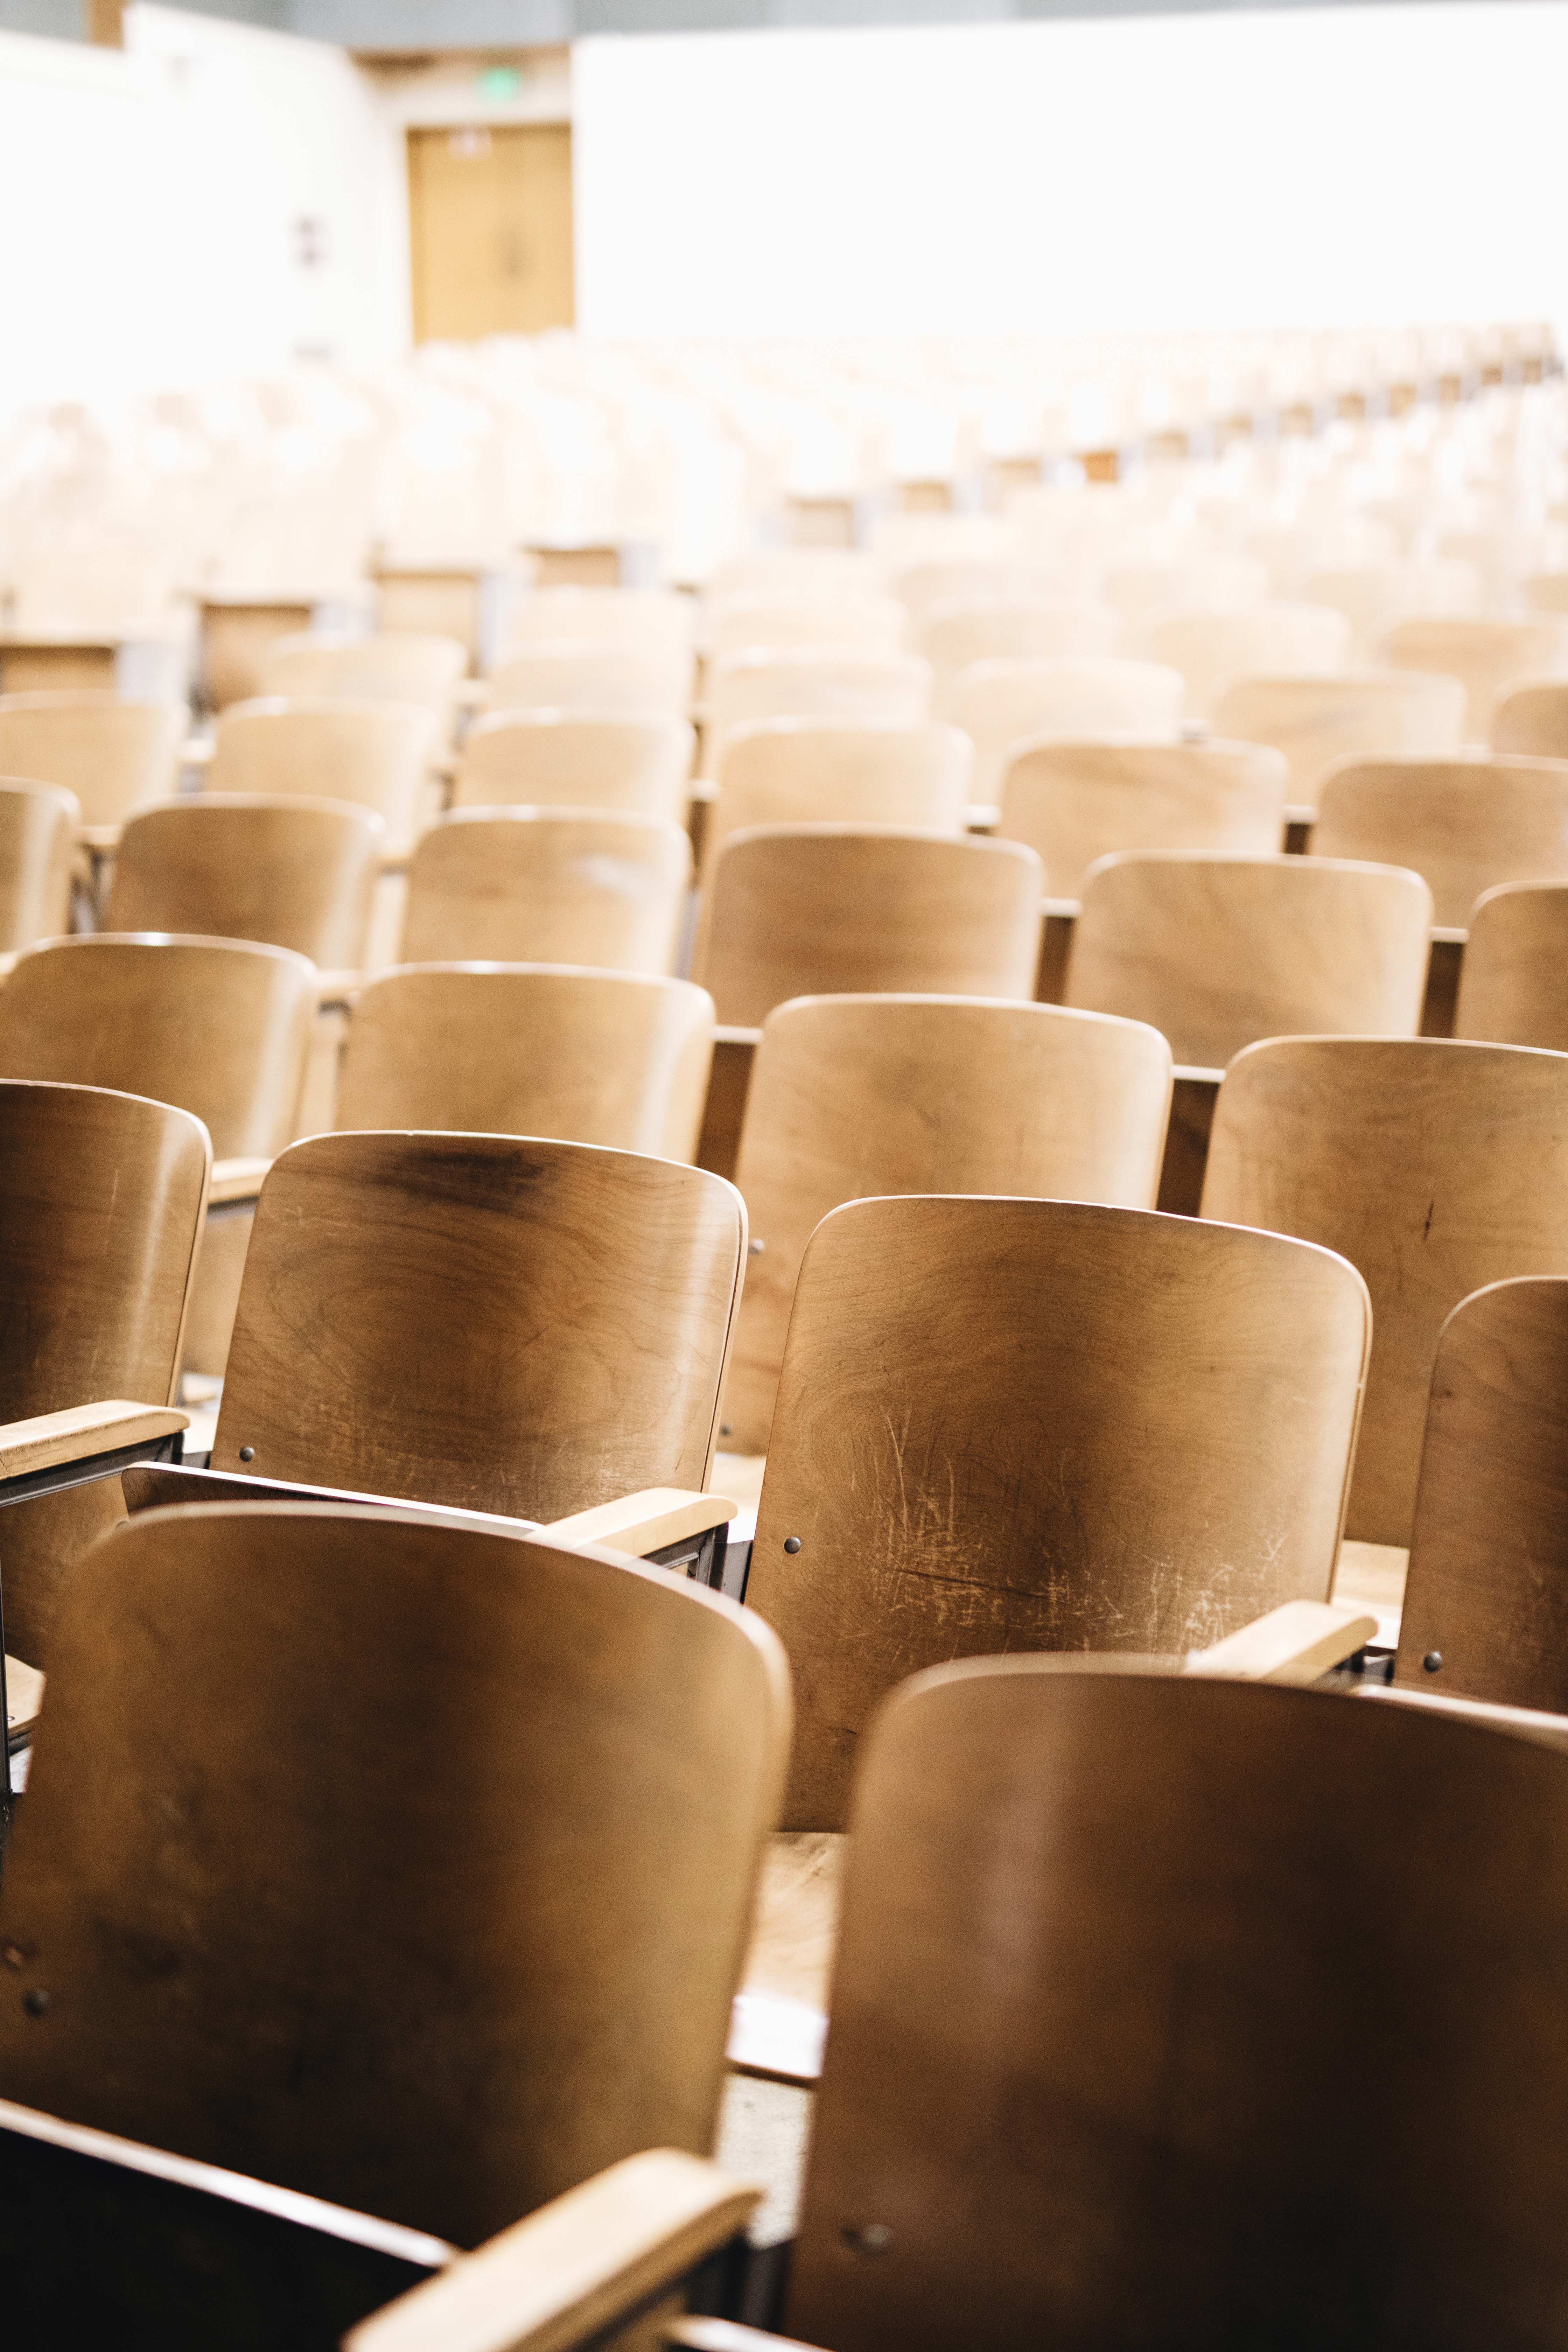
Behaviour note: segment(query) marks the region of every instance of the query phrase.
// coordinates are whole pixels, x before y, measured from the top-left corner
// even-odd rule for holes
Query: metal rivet
[[[858,2227],[847,2227],[843,2233],[847,2243],[858,2251],[868,2255],[877,2255],[885,2252],[893,2242],[894,2233],[889,2225],[879,2222],[872,2222]]]
[[[732,1424],[721,1423],[720,1427],[720,1436],[727,1437],[732,1434]]]
[[[238,1451],[238,1458],[243,1462],[248,1463],[255,1459],[255,1447],[250,1445],[242,1445]]]
[[[753,1256],[764,1254],[765,1243],[760,1238],[752,1238],[748,1244],[748,1255]]]
[[[47,2013],[50,2006],[50,1995],[47,1990],[40,1988],[28,1989],[23,1997],[23,2006],[27,2014],[36,2018],[41,2017]]]
[[[801,1539],[797,1537],[792,1536],[784,1540],[784,1549],[786,1554],[794,1555],[798,1554],[802,1548]]]
[[[1435,1650],[1427,1653],[1423,1659],[1424,1669],[1430,1674],[1436,1674],[1443,1666],[1443,1658],[1440,1652]]]

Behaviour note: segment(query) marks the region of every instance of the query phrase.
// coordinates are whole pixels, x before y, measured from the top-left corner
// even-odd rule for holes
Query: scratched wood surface
[[[384,829],[372,812],[331,801],[207,793],[132,816],[121,837],[112,873],[104,928],[116,931],[158,931],[255,940],[293,950],[324,971],[355,971],[363,960]]]

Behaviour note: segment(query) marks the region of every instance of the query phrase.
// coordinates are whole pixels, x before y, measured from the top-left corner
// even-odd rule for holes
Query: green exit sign
[[[493,65],[481,68],[477,74],[477,88],[481,98],[489,103],[500,104],[515,100],[522,89],[522,74],[517,68],[504,65]]]

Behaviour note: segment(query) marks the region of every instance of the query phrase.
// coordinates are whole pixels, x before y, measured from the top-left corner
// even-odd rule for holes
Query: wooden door
[[[500,332],[532,332],[574,322],[571,128],[567,124],[415,129],[407,134],[416,340],[471,340]]]

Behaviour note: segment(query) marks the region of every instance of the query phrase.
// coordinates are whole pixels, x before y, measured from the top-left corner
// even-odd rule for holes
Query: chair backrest
[[[215,1468],[548,1520],[658,1485],[701,1490],[711,1462],[718,1402],[746,1244],[741,1197],[721,1179],[665,1160],[547,1140],[461,1134],[353,1133],[315,1137],[281,1154],[265,1181],[249,1244],[212,1458]]]
[[[1262,1037],[1307,1033],[1415,1034],[1419,1026],[1430,951],[1431,894],[1419,876],[1399,867],[1287,856],[1212,857],[1202,852],[1154,851],[1107,857],[1084,877],[1067,980],[1068,1003],[1149,1023],[1164,1032],[1177,1064],[1221,1069],[1245,1046]]]
[[[1222,689],[1235,677],[1247,674],[1319,675],[1344,670],[1351,657],[1351,628],[1343,614],[1332,607],[1299,604],[1273,604],[1237,613],[1177,613],[1152,622],[1145,633],[1142,646],[1149,658],[1175,667],[1185,679],[1187,714],[1219,723],[1215,712]]]
[[[703,773],[715,774],[719,752],[728,730],[750,720],[791,717],[836,721],[869,719],[911,724],[926,718],[931,688],[930,666],[912,655],[842,655],[808,649],[792,653],[768,652],[726,656],[712,664],[708,685],[709,728],[705,740]]]
[[[1268,856],[1280,849],[1284,835],[1289,769],[1282,754],[1264,745],[1213,740],[1201,743],[1048,741],[1018,747],[1002,780],[999,836],[1031,845],[1044,861],[1048,890],[1058,897],[1077,898],[1089,866],[1110,854],[1147,849],[1188,849],[1220,856]]]
[[[418,829],[423,814],[422,793],[438,741],[438,723],[429,709],[416,703],[288,700],[277,698],[231,705],[217,719],[214,755],[205,781],[213,793],[335,801],[366,807],[382,819],[391,844],[405,845]]]
[[[484,568],[426,568],[395,566],[374,572],[377,631],[442,635],[463,643],[473,665],[487,632],[489,597]],[[499,583],[504,591],[521,591],[525,583],[520,575]]]
[[[1330,770],[1321,781],[1311,846],[1315,856],[1379,861],[1405,866],[1423,874],[1432,890],[1436,924],[1462,929],[1477,898],[1498,883],[1568,878],[1568,761],[1471,755],[1442,761],[1389,760],[1347,761]]]
[[[817,824],[758,828],[731,835],[719,856],[704,901],[692,975],[712,994],[721,1023],[754,1025],[790,997],[826,992],[929,993],[1032,999],[1037,966],[1044,877],[1037,857],[1019,845],[892,829]]]
[[[703,867],[710,874],[721,845],[733,833],[759,826],[827,822],[963,832],[968,803],[973,749],[963,731],[937,721],[826,721],[784,719],[748,722],[729,731],[718,759],[718,797],[710,808],[703,836]]]
[[[376,977],[359,993],[341,1067],[335,1124],[340,1129],[423,1129],[546,1137],[691,1161],[698,1145],[712,1055],[713,1006],[705,992],[684,981],[561,967],[451,965],[411,967]]]
[[[1458,677],[1467,689],[1466,740],[1474,744],[1487,741],[1495,707],[1503,688],[1514,680],[1568,672],[1568,621],[1546,617],[1512,619],[1473,616],[1415,618],[1397,622],[1383,635],[1375,652],[1379,660],[1396,668],[1432,671]]]
[[[691,868],[688,835],[674,823],[605,811],[520,809],[458,811],[440,820],[419,839],[411,859],[401,954],[405,962],[480,961],[567,964],[663,976],[672,971]]]
[[[75,838],[80,817],[79,804],[70,791],[0,776],[0,954],[14,952],[40,940],[64,934],[68,923]]]
[[[116,825],[134,808],[174,793],[177,759],[188,719],[184,706],[174,702],[128,700],[109,691],[46,689],[0,695],[0,776],[54,786],[75,795],[84,824]]]
[[[762,593],[789,597],[821,596],[835,600],[873,596],[880,590],[883,566],[868,551],[846,547],[797,545],[760,550],[725,560],[717,569],[707,590],[710,604],[734,595]]]
[[[764,1454],[796,1277],[811,1234],[827,1213],[853,1199],[909,1193],[1035,1195],[1151,1208],[1157,1195],[1172,1086],[1170,1049],[1152,1028],[1056,1007],[938,997],[842,995],[802,998],[768,1014],[752,1073],[735,1178],[748,1206],[752,1251],[723,1405],[726,1443],[740,1453]]]
[[[1519,1275],[1568,1273],[1568,1056],[1447,1040],[1294,1037],[1257,1045],[1233,1063],[1218,1093],[1202,1199],[1203,1215],[1295,1234],[1342,1253],[1364,1275],[1373,1305],[1373,1348],[1347,1526],[1352,1539],[1408,1546],[1434,1356],[1444,1320],[1459,1300],[1484,1285]]]
[[[0,1080],[0,1294],[6,1305],[0,1360],[0,1420],[6,1422],[117,1397],[161,1406],[174,1399],[189,1285],[206,1199],[211,1150],[200,1121],[171,1106],[96,1087]]]
[[[1276,595],[1291,596],[1300,593],[1300,583],[1315,572],[1368,563],[1386,564],[1394,559],[1399,542],[1395,530],[1385,520],[1367,515],[1337,514],[1291,524],[1264,524],[1246,533],[1246,551],[1266,563]]]
[[[521,805],[610,810],[679,823],[685,818],[694,752],[693,731],[687,720],[670,716],[603,716],[569,711],[498,712],[479,721],[464,738],[453,806]]]
[[[1435,1359],[1394,1673],[1395,1682],[1455,1696],[1568,1713],[1568,1278],[1526,1277],[1493,1284],[1460,1302],[1442,1328]]]
[[[274,1156],[292,1137],[316,1013],[317,971],[304,958],[268,945],[204,938],[131,937],[100,934],[56,941],[26,953],[0,988],[0,1076],[109,1088],[176,1105],[205,1124],[216,1157]]]
[[[1367,659],[1388,628],[1402,618],[1468,615],[1480,611],[1486,589],[1482,575],[1474,564],[1457,559],[1430,558],[1382,564],[1367,563],[1315,572],[1305,580],[1301,593],[1308,601],[1338,608],[1351,624],[1355,657]]]
[[[1180,724],[1184,688],[1178,671],[1151,663],[1083,656],[1048,661],[1023,659],[988,661],[972,665],[957,683],[952,715],[975,743],[973,793],[978,801],[997,801],[1011,760],[1033,740],[1117,736],[1174,740]]]
[[[510,653],[489,673],[486,682],[493,711],[569,710],[603,716],[645,717],[654,714],[683,718],[689,702],[689,660],[677,664],[611,644],[588,641],[541,639]]]
[[[365,700],[419,704],[447,724],[455,697],[468,667],[468,648],[458,639],[417,633],[390,632],[362,637],[337,637],[304,634],[280,638],[267,650],[259,665],[262,696],[268,698]]]
[[[363,960],[384,834],[380,819],[357,805],[270,797],[205,795],[134,815],[126,824],[116,854],[106,915],[107,929],[121,932],[155,931],[255,940],[293,950],[324,970],[357,970]]]
[[[1114,565],[1100,583],[1100,593],[1130,627],[1145,626],[1167,613],[1184,610],[1237,611],[1266,604],[1270,591],[1267,565],[1252,556],[1214,553],[1172,562]]]
[[[313,600],[298,598],[261,599],[253,601],[207,600],[201,604],[201,682],[205,701],[216,711],[261,693],[262,665],[269,650],[281,640],[308,632],[313,608]]]
[[[1470,912],[1454,1022],[1456,1037],[1568,1052],[1568,879],[1561,883],[1521,883],[1500,886],[1485,893]]]
[[[1058,604],[1072,593],[1071,577],[1064,569],[999,556],[995,558],[955,558],[919,562],[898,571],[890,581],[891,589],[917,624],[936,606],[953,601],[1040,601]]]
[[[689,692],[696,607],[692,599],[671,590],[563,583],[539,588],[516,602],[509,616],[507,654],[541,643],[590,645],[635,654],[661,666],[679,697]]]
[[[1568,680],[1525,681],[1502,691],[1494,707],[1489,736],[1494,751],[1568,760]]]
[[[784,2320],[790,2335],[850,2352],[942,2352],[954,2344],[1175,2347],[1527,2347],[1568,2291],[1562,2231],[1568,2170],[1555,2121],[1568,2089],[1562,2043],[1540,2023],[1567,1923],[1568,1759],[1531,1742],[1415,1710],[1348,1703],[1333,1696],[1063,1659],[992,1659],[924,1676],[892,1701],[868,1745],[857,1802],[829,2033]],[[1377,2095],[1370,2103],[1347,2087],[1343,2053],[1361,2045],[1375,2019]]]
[[[600,1551],[368,1511],[250,1505],[146,1512],[80,1560],[58,1633],[25,1824],[8,1856],[2,1928],[48,1984],[44,2028],[14,1995],[0,2020],[0,2077],[23,2102],[472,2243],[620,2157],[661,2142],[706,2153],[715,2122],[729,2011],[787,1737],[788,1675],[766,1628],[695,1585]]]
[[[1520,601],[1531,611],[1549,614],[1568,616],[1568,570],[1559,569],[1533,573],[1521,582]]]
[[[886,656],[900,652],[909,623],[905,606],[892,597],[869,595],[837,598],[752,593],[711,600],[706,612],[705,631],[710,660],[734,654],[796,647],[819,647],[836,652]]]
[[[1242,676],[1219,692],[1211,719],[1216,735],[1269,745],[1281,751],[1289,764],[1291,802],[1312,805],[1322,772],[1333,762],[1349,757],[1437,756],[1458,751],[1465,708],[1464,689],[1457,679],[1415,672],[1314,677]]]
[[[747,1597],[781,1633],[796,1678],[798,1715],[785,1826],[841,1829],[858,1738],[877,1702],[907,1674],[958,1656],[1029,1650],[1179,1651],[1211,1643],[1286,1599],[1326,1599],[1338,1547],[1371,1327],[1364,1284],[1342,1259],[1266,1234],[1132,1210],[1041,1200],[921,1198],[858,1201],[826,1216],[811,1238],[801,1268],[773,1423]]]
[[[1113,655],[1122,634],[1121,617],[1110,608],[1085,601],[992,600],[952,600],[933,606],[922,616],[919,647],[933,669],[932,716],[953,717],[959,706],[961,674],[977,661],[1020,658],[1043,659]]]

